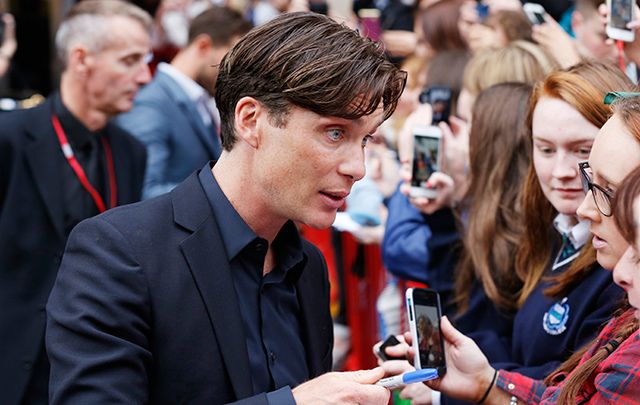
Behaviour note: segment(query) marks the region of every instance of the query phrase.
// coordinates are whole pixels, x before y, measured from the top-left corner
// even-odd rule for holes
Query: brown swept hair
[[[525,125],[532,86],[524,83],[505,83],[492,86],[480,94],[475,103],[469,141],[470,165],[470,182],[462,208],[468,211],[468,225],[463,238],[464,251],[456,271],[455,298],[459,312],[463,312],[468,306],[472,284],[476,279],[480,281],[488,298],[499,307],[506,310],[516,310],[516,299],[522,285],[514,270],[514,257],[523,232],[522,208],[520,192],[520,186],[528,168],[531,154],[529,127]]]
[[[603,103],[604,95],[610,91],[630,91],[634,86],[620,69],[612,65],[596,61],[580,63],[566,70],[554,72],[534,88],[526,124],[531,128],[533,112],[538,101],[543,97],[555,98],[565,101],[578,111],[586,120],[599,128],[603,126],[610,114],[610,108]],[[523,187],[524,222],[526,231],[516,255],[516,272],[524,283],[518,302],[518,306],[522,305],[541,280],[551,259],[553,246],[560,242],[560,236],[553,230],[551,225],[557,213],[554,208],[544,195],[538,181],[533,164],[531,163]],[[545,290],[545,294],[553,297],[558,296],[569,290],[587,276],[594,267],[595,261],[595,252],[591,244],[587,244],[565,272],[550,279],[554,281],[552,286]]]
[[[406,74],[391,63],[385,56],[380,44],[362,36],[356,31],[334,21],[327,16],[308,12],[297,12],[284,14],[250,31],[227,53],[220,64],[216,87],[215,98],[221,117],[221,139],[224,150],[231,150],[236,141],[235,128],[235,108],[238,101],[245,96],[253,97],[267,108],[274,125],[284,128],[289,108],[293,105],[321,115],[352,119],[372,114],[382,102],[385,120],[394,111],[405,84]]]
[[[230,46],[234,39],[245,34],[252,28],[252,24],[244,18],[241,13],[229,7],[214,5],[197,15],[191,22],[189,26],[188,37],[188,44],[190,44],[199,36],[203,34],[209,37],[215,47]]]
[[[573,355],[546,379],[545,383],[550,384],[558,373],[568,373],[574,370],[565,381],[558,399],[559,404],[574,403],[577,395],[584,384],[600,363],[632,334],[638,330],[639,324],[631,312],[626,299],[624,303],[615,316],[621,318],[616,321],[621,325],[614,335],[612,339],[596,351],[590,359],[579,365],[579,363],[584,354],[598,342],[595,340]],[[616,193],[613,202],[614,221],[621,234],[630,245],[634,245],[637,237],[635,224],[640,218],[635,218],[633,210],[633,203],[640,195],[640,166],[625,177]],[[640,98],[635,100],[622,100],[613,107],[614,111],[618,113],[625,125],[640,142]]]

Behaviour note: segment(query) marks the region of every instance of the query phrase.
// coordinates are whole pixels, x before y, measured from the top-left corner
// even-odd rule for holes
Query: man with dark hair
[[[613,41],[608,39],[601,16],[597,8],[606,1],[602,0],[575,0],[575,9],[572,15],[571,22],[571,26],[576,38],[576,46],[579,53],[582,57],[589,58],[611,62],[616,62],[617,52]]]
[[[47,404],[49,367],[44,347],[45,321],[45,305],[55,279],[68,235],[78,222],[115,206],[140,200],[145,164],[145,151],[143,146],[123,130],[108,122],[111,117],[130,108],[138,88],[151,79],[145,59],[150,50],[151,17],[142,9],[123,1],[97,1],[86,0],[74,6],[57,31],[56,46],[63,68],[59,90],[36,108],[0,114],[0,404]]]
[[[118,123],[146,145],[148,156],[143,193],[144,199],[156,196],[169,191],[209,160],[217,160],[221,151],[216,125],[209,103],[214,91],[219,62],[228,51],[251,27],[241,14],[227,7],[213,6],[196,17],[191,23],[189,31],[189,42],[175,57],[170,64],[160,63],[155,77],[137,96],[132,110],[118,117]]]
[[[380,46],[326,17],[311,13],[286,14],[246,34],[221,61],[215,96],[221,112],[223,152],[214,166],[210,162],[166,195],[110,212],[79,224],[71,235],[55,287],[47,306],[47,347],[51,362],[52,403],[198,403],[219,404],[237,401],[248,404],[341,403],[387,404],[389,391],[373,384],[384,375],[381,369],[348,373],[331,373],[332,323],[329,308],[329,287],[325,262],[317,249],[299,237],[295,221],[319,228],[330,226],[355,181],[364,176],[364,147],[369,136],[394,110],[405,83],[405,74],[385,59]]]

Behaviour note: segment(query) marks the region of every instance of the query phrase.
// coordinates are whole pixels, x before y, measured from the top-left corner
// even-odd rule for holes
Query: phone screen
[[[451,108],[451,102],[452,92],[450,87],[444,86],[428,86],[420,95],[419,100],[422,104],[427,103],[431,105],[432,109],[432,125],[436,125],[441,122],[448,122]]]
[[[627,25],[632,20],[633,8],[633,0],[611,0],[610,21],[610,25],[615,28],[623,30],[628,30]]]
[[[438,369],[440,375],[446,367],[444,347],[440,326],[441,311],[440,306],[439,297],[436,291],[425,289],[413,289],[412,293],[413,303],[413,313],[409,316],[414,318],[417,343],[420,365],[421,369],[430,368]]]
[[[415,187],[425,187],[428,180],[432,173],[439,170],[439,159],[441,136],[434,136],[418,134],[414,134],[414,156],[413,160],[411,185]],[[439,128],[430,126],[430,130],[439,132]]]

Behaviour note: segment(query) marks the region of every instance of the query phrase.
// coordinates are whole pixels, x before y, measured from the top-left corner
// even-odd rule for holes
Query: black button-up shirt
[[[223,193],[211,171],[211,162],[201,170],[199,177],[217,221],[229,262],[243,322],[254,394],[271,391],[285,387],[294,387],[308,379],[309,375],[305,348],[301,339],[301,312],[297,298],[295,285],[306,263],[306,257],[303,252],[301,239],[293,222],[287,222],[280,231],[273,242],[275,265],[272,271],[263,276],[263,267],[268,247],[268,240],[258,237],[239,215]]]
[[[100,139],[103,135],[102,131],[92,132],[73,115],[63,104],[59,93],[54,96],[53,111],[57,116],[77,160],[85,172],[89,181],[102,197],[108,209],[110,198],[105,186],[106,182],[105,160],[103,147]],[[65,159],[62,177],[65,203],[64,207],[64,222],[65,234],[68,235],[77,223],[99,213],[97,206],[88,192],[81,184],[76,174]]]

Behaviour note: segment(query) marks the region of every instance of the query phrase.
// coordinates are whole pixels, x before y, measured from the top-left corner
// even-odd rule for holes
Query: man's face
[[[342,207],[354,183],[365,175],[364,154],[364,145],[382,121],[383,111],[381,107],[372,114],[355,120],[323,116],[291,105],[284,129],[273,125],[273,119],[259,119],[257,130],[261,133],[260,147],[256,149],[254,178],[256,187],[260,190],[260,198],[268,207],[268,214],[282,221],[289,219],[303,223],[316,228],[326,228],[333,223],[338,209]]]
[[[219,70],[219,66],[223,58],[228,52],[239,40],[241,36],[235,36],[228,45],[211,46],[203,57],[205,60],[201,69],[196,78],[196,82],[199,84],[213,97],[215,90],[215,86]]]
[[[108,115],[115,115],[129,110],[133,105],[133,101],[139,88],[151,79],[150,72],[145,60],[151,49],[151,44],[149,36],[140,23],[129,18],[121,17],[110,18],[110,26],[109,31],[113,38],[111,42],[103,49],[97,52],[88,52],[86,59],[87,73],[86,71],[85,92],[88,103],[91,107]]]
[[[583,56],[615,62],[617,54],[613,42],[608,39],[605,31],[605,27],[602,23],[598,13],[594,12],[591,16],[585,17],[581,15],[574,17],[573,29],[576,37],[578,47],[580,52]]]

